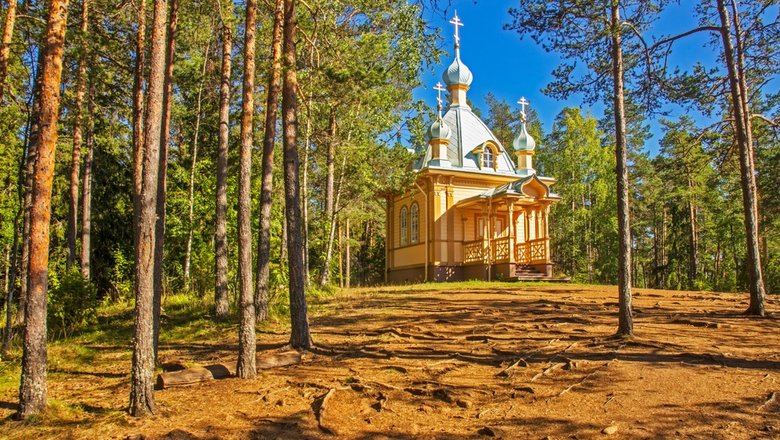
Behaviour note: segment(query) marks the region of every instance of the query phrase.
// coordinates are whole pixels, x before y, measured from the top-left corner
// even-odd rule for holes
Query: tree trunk
[[[47,363],[47,347],[46,330],[49,248],[49,235],[54,164],[58,133],[58,121],[60,102],[60,86],[67,17],[67,0],[49,0],[49,6],[42,72],[40,112],[40,127],[32,190],[32,201],[30,219],[30,250],[28,270],[28,296],[25,311],[25,325],[23,339],[23,351],[19,397],[19,417],[25,419],[42,411],[46,405],[47,393],[46,373]]]
[[[345,221],[345,237],[346,247],[345,264],[346,268],[345,272],[345,286],[348,290],[350,288],[351,272],[351,259],[350,226],[349,217],[347,217]]]
[[[12,41],[16,15],[17,4],[17,0],[9,0],[4,24],[4,28],[2,38],[2,46],[0,46],[0,105],[2,105],[4,100],[5,86],[10,55],[10,48]]]
[[[160,319],[163,290],[166,209],[167,187],[167,175],[173,89],[173,78],[175,58],[177,24],[178,20],[178,0],[171,0],[168,23],[167,35],[162,113],[159,152],[156,210],[157,218],[155,224],[153,317],[153,340],[155,365],[158,358],[158,347],[160,328]]]
[[[302,193],[303,235],[302,239],[304,249],[303,253],[304,263],[304,278],[307,288],[310,282],[309,245],[309,199],[308,184],[309,154],[310,150],[312,125],[311,119],[312,95],[310,91],[307,106],[306,124],[304,137],[303,160]],[[286,234],[285,237],[285,244],[284,248],[286,249]],[[311,58],[313,59],[314,55],[312,50]],[[311,59],[310,63],[314,63]],[[310,86],[312,81],[310,79]]]
[[[83,108],[87,85],[87,68],[88,44],[86,36],[88,30],[89,0],[82,0],[80,38],[81,50],[78,65],[76,96],[73,120],[73,142],[69,188],[70,199],[67,224],[67,238],[66,269],[70,269],[76,260],[76,253],[78,229],[78,214],[81,159],[81,151],[83,136]]]
[[[624,103],[623,67],[621,33],[621,23],[619,14],[620,0],[611,0],[611,17],[612,69],[614,89],[614,111],[616,135],[616,155],[618,230],[619,249],[618,258],[619,327],[616,334],[625,337],[633,335],[633,321],[631,301],[631,273],[632,265],[630,227],[629,192],[627,161],[627,150],[626,127]]]
[[[189,291],[191,287],[191,273],[190,269],[191,265],[192,247],[194,229],[193,225],[194,221],[194,193],[196,170],[199,148],[199,131],[201,119],[202,95],[205,78],[210,41],[208,41],[204,55],[204,60],[201,72],[201,80],[198,91],[196,103],[196,119],[193,142],[192,153],[192,160],[189,179],[188,200],[188,235],[186,245],[184,267],[184,275],[185,289]]]
[[[38,58],[38,69],[36,73],[33,90],[33,105],[31,110],[27,152],[25,187],[23,225],[21,261],[20,268],[20,283],[19,306],[17,310],[17,321],[23,324],[25,319],[24,315],[28,294],[28,277],[30,242],[30,234],[34,170],[37,162],[39,137],[41,125],[41,97],[43,76],[44,50],[40,50]]]
[[[338,242],[338,265],[339,283],[339,287],[342,288],[344,287],[344,270],[343,259],[344,250],[343,245],[344,243],[342,229],[342,223],[338,222],[337,230]]]
[[[282,94],[284,166],[286,213],[288,240],[289,287],[291,322],[291,346],[296,349],[309,349],[312,345],[308,320],[303,250],[303,233],[302,229],[299,170],[299,160],[297,148],[297,103],[296,40],[296,30],[297,24],[295,0],[284,0],[284,77]]]
[[[255,332],[256,318],[252,280],[252,257],[251,252],[252,242],[251,219],[251,176],[253,133],[255,70],[256,0],[246,0],[246,23],[244,57],[245,66],[243,84],[241,131],[241,139],[239,161],[239,193],[238,210],[239,286],[240,319],[239,334],[239,356],[237,366],[237,376],[246,379],[256,377],[256,336]]]
[[[91,232],[92,170],[94,147],[94,84],[91,84],[88,96],[88,113],[86,137],[85,141],[87,150],[85,154],[82,186],[81,253],[80,265],[82,277],[86,280],[90,280],[91,276]]]
[[[260,214],[260,224],[258,242],[256,295],[255,301],[257,306],[257,320],[264,321],[268,315],[270,263],[270,238],[273,178],[273,162],[276,134],[277,112],[280,90],[282,30],[284,17],[283,0],[276,0],[274,12],[274,19],[271,61],[271,70],[269,76],[265,118],[265,129],[263,141],[262,174]]]
[[[327,133],[326,166],[325,207],[325,232],[327,235],[326,249],[323,264],[320,275],[319,285],[324,286],[330,282],[330,268],[332,251],[332,247],[334,235],[333,231],[334,213],[334,193],[335,171],[335,154],[336,132],[336,114],[335,107],[331,107],[330,111],[328,128]]]
[[[129,411],[132,416],[140,416],[155,412],[153,391],[154,381],[153,313],[154,291],[154,251],[156,239],[157,196],[159,172],[161,129],[161,118],[163,111],[163,101],[166,51],[166,28],[167,0],[155,0],[151,40],[149,79],[148,81],[146,113],[144,118],[143,171],[137,230],[135,284],[136,301],[130,401]]]
[[[144,138],[144,109],[145,55],[146,15],[145,0],[138,0],[138,27],[136,37],[136,51],[134,71],[132,127],[133,159],[133,185],[134,223],[134,246],[138,247],[139,221],[138,216],[141,209],[141,194],[143,178]]]
[[[698,253],[698,241],[696,211],[696,207],[691,199],[688,204],[689,226],[689,271],[688,275],[689,281],[689,287],[692,291],[696,288]]]
[[[750,293],[750,302],[746,314],[765,316],[765,288],[762,271],[758,229],[757,200],[751,117],[745,69],[744,50],[742,46],[741,28],[737,9],[734,7],[733,21],[737,43],[736,52],[731,39],[731,21],[724,0],[716,0],[722,27],[721,32],[724,48],[724,55],[727,66],[738,143],[740,166],[740,180],[743,198],[744,223],[746,232],[748,281]]]
[[[6,321],[2,347],[2,356],[5,357],[9,348],[13,325],[12,316],[13,294],[13,289],[14,287],[9,278],[12,271],[10,270],[11,249],[16,249],[16,238],[13,246],[6,245],[5,272],[4,287],[6,306]]]
[[[219,122],[219,135],[216,174],[217,178],[216,199],[215,254],[215,319],[222,320],[229,316],[228,280],[229,272],[228,264],[229,256],[227,233],[227,190],[229,139],[229,124],[231,89],[230,91],[232,62],[231,55],[233,41],[232,36],[232,22],[222,22],[222,57],[220,87]],[[229,15],[232,16],[233,10],[231,5]]]

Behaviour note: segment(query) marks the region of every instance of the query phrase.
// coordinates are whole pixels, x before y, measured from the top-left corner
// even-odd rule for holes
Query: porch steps
[[[570,282],[572,278],[568,277],[558,277],[552,276],[548,277],[543,273],[536,270],[529,266],[518,266],[516,269],[515,276],[514,280],[519,281],[534,281],[557,282]]]

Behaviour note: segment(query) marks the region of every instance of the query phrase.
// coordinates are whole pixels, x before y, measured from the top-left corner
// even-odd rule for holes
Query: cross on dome
[[[524,98],[526,97],[521,97],[519,101],[517,103],[521,105],[521,114],[522,122],[526,122],[526,116],[525,107],[530,103]]]
[[[453,24],[455,29],[455,35],[454,33],[456,47],[459,47],[459,43],[460,39],[459,34],[459,28],[463,26],[464,26],[463,22],[460,20],[457,14],[457,10],[455,10],[455,13],[454,18],[449,21],[449,23]]]
[[[438,105],[437,106],[439,118],[441,118],[442,117],[441,112],[443,104],[442,98],[441,95],[443,91],[447,90],[442,86],[441,82],[437,82],[436,86],[432,89],[437,91],[437,101]]]

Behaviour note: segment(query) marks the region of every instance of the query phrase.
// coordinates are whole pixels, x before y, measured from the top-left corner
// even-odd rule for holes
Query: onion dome
[[[516,151],[532,151],[536,148],[536,143],[533,137],[527,131],[525,122],[523,122],[521,131],[519,135],[515,138],[513,142],[513,146]]]
[[[458,47],[456,47],[456,54],[455,59],[452,63],[442,75],[443,80],[447,86],[460,85],[470,86],[473,80],[473,75],[469,68],[460,60],[460,51]]]
[[[437,139],[449,139],[451,135],[451,130],[449,126],[439,118],[429,127],[428,136],[430,140]]]

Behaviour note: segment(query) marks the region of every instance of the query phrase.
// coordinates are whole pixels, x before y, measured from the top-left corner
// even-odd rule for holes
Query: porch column
[[[550,252],[551,248],[550,240],[549,227],[549,219],[550,205],[546,205],[545,208],[544,222],[545,234],[545,252],[546,262],[549,263],[551,262],[551,256]]]
[[[482,229],[483,253],[486,248],[489,253],[489,212],[487,208],[483,206],[482,213],[482,218],[483,222]],[[483,255],[483,261],[487,261],[487,255]]]
[[[513,209],[513,203],[509,201],[508,206],[508,211],[509,245],[509,263],[511,264],[515,262],[514,254],[515,244],[515,223]]]

